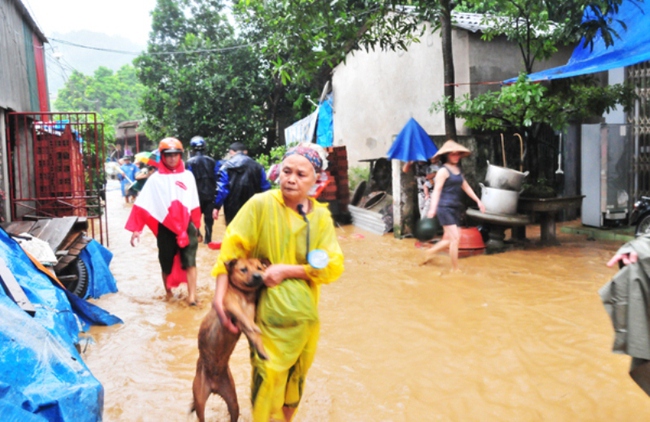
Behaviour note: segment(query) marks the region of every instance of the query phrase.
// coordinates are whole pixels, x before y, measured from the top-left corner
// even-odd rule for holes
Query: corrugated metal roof
[[[40,29],[31,15],[28,10],[22,2],[21,0],[8,0],[14,3],[28,25],[39,38],[42,43],[48,43],[47,39]]]
[[[468,30],[474,32],[482,31],[490,27],[492,25],[482,23],[484,16],[483,14],[475,13],[469,13],[452,11],[452,24],[453,26]]]
[[[378,212],[368,210],[351,205],[349,205],[348,208],[351,215],[353,225],[360,228],[376,234],[382,235],[386,233],[387,230],[381,214]]]
[[[494,23],[498,21],[500,25],[514,25],[514,23],[518,21],[521,26],[526,26],[526,22],[521,18],[514,18],[476,13],[469,13],[452,11],[452,25],[459,28],[474,32],[482,31],[494,27]],[[539,32],[539,34],[551,33],[560,27],[555,22],[548,22],[549,28],[543,31],[539,31],[534,27],[531,28],[535,33]],[[488,22],[482,22],[485,18]]]
[[[494,27],[494,22],[497,21],[501,24],[507,23],[513,21],[513,18],[501,17],[493,15],[478,13],[470,13],[466,12],[452,11],[452,26],[474,32],[482,31]],[[397,9],[407,13],[415,13],[416,9],[414,6],[401,6]],[[558,26],[557,24],[550,22],[549,30],[544,32],[553,32]],[[485,18],[489,18],[487,22],[483,22]]]

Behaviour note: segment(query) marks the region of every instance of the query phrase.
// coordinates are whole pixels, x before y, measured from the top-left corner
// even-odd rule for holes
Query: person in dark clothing
[[[650,397],[650,339],[650,304],[650,275],[648,271],[650,260],[650,236],[646,234],[625,243],[608,262],[606,266],[611,267],[618,264],[619,270],[608,283],[599,289],[599,295],[613,326],[614,336],[613,352],[630,355],[631,359],[629,374],[641,389]]]
[[[246,148],[241,142],[231,144],[229,152],[230,158],[223,164],[218,172],[217,179],[217,183],[213,214],[214,219],[218,218],[220,209],[223,205],[226,225],[230,223],[240,209],[252,195],[271,189],[270,183],[267,179],[264,167],[251,158],[246,155]]]
[[[431,162],[443,161],[443,166],[436,172],[434,188],[427,216],[431,219],[437,215],[438,219],[444,230],[443,238],[426,252],[426,258],[423,264],[431,260],[436,253],[448,247],[453,271],[458,271],[458,248],[460,237],[460,208],[462,204],[462,192],[466,193],[470,198],[476,202],[481,212],[485,212],[485,207],[463,176],[459,164],[461,158],[469,156],[471,152],[467,148],[449,139],[434,156]]]
[[[205,229],[204,243],[209,244],[212,238],[212,229],[214,221],[213,216],[213,212],[215,197],[216,179],[215,181],[216,165],[215,160],[205,154],[206,142],[201,136],[194,136],[190,142],[190,146],[193,152],[193,156],[187,161],[187,167],[193,174],[195,178],[199,196],[201,212],[203,214]]]

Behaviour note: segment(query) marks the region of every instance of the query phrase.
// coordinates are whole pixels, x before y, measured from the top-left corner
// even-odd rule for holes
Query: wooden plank
[[[81,252],[83,249],[83,247],[72,247],[71,249],[70,247],[68,254],[71,255],[75,256],[79,256]]]
[[[72,247],[77,241],[79,238],[83,236],[83,232],[79,231],[71,231],[61,243],[58,249],[68,249]]]
[[[88,221],[87,217],[86,217],[80,216],[82,217],[77,217],[77,220],[74,225],[74,229],[77,230],[83,231],[87,231],[88,227]]]
[[[65,252],[65,256],[62,256],[58,261],[54,268],[55,272],[56,273],[60,272],[79,256],[81,252],[87,245],[93,239],[82,234],[84,233],[79,233],[79,234]]]
[[[49,243],[53,251],[57,251],[65,238],[66,238],[77,219],[77,217],[64,217],[60,218],[51,219],[48,224],[43,229],[39,236],[40,239]]]
[[[2,226],[7,233],[14,235],[18,235],[22,233],[29,233],[30,231],[36,223],[35,221],[15,221],[8,223],[3,223]]]
[[[0,257],[0,280],[8,296],[22,309],[30,315],[34,316],[36,311],[34,306],[27,298],[22,288],[18,283],[13,274],[7,266],[4,260]]]
[[[35,237],[39,237],[40,239],[40,235],[45,228],[49,223],[51,219],[49,218],[47,219],[42,219],[36,220],[34,225],[30,231],[29,233],[33,235]]]
[[[71,255],[66,255],[60,259],[54,267],[55,274],[56,274],[66,268],[70,263],[76,259],[77,259],[77,256]]]

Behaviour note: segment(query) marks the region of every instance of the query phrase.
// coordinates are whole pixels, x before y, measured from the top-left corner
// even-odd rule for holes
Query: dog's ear
[[[225,263],[226,267],[227,267],[228,273],[232,273],[231,272],[235,266],[238,260],[239,259],[233,259]]]
[[[261,258],[260,261],[264,267],[265,268],[266,268],[272,265],[269,259],[265,258]]]

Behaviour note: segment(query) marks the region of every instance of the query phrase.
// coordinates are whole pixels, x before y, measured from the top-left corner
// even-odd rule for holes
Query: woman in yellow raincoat
[[[313,361],[319,334],[318,308],[320,285],[335,281],[343,272],[343,255],[337,240],[331,215],[326,205],[319,203],[307,195],[315,183],[320,172],[326,165],[325,152],[316,144],[302,144],[289,150],[283,159],[279,177],[280,189],[257,194],[246,202],[228,227],[222,243],[221,252],[211,274],[216,277],[216,289],[212,305],[216,310],[223,325],[232,332],[238,332],[223,310],[223,298],[228,286],[226,262],[238,258],[268,258],[272,265],[265,270],[264,281],[267,288],[263,289],[258,304],[256,321],[262,332],[263,343],[270,359],[264,362],[253,352],[251,360],[253,368],[251,400],[253,405],[253,417],[256,422],[277,421],[291,421],[300,401],[307,372]]]

